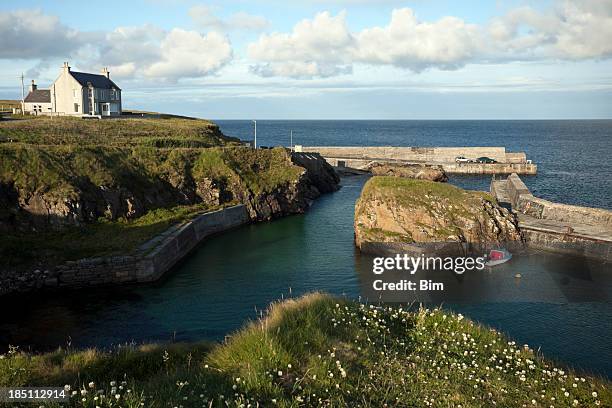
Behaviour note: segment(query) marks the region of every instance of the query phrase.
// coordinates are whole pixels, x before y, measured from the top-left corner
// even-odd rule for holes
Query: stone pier
[[[506,180],[491,180],[491,192],[500,204],[512,209],[518,215],[519,225],[525,236],[530,247],[550,250],[599,259],[606,261],[612,261],[612,211],[596,208],[585,207],[556,203],[533,196],[527,187],[517,174],[512,174]]]
[[[505,147],[362,147],[296,146],[296,151],[319,153],[334,167],[362,170],[367,170],[377,163],[416,164],[441,165],[445,172],[452,174],[537,174],[537,166],[529,161],[524,152],[506,152]],[[456,158],[461,156],[473,160],[482,157],[489,157],[498,163],[457,163]]]

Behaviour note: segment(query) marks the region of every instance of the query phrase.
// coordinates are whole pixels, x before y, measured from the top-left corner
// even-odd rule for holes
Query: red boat
[[[512,254],[505,249],[494,249],[490,251],[490,252],[487,258],[486,266],[495,266],[504,263],[508,261],[512,258]]]

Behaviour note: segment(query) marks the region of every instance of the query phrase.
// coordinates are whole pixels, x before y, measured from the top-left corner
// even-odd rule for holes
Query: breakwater
[[[144,243],[135,252],[125,255],[88,258],[67,262],[47,270],[36,270],[27,273],[19,272],[5,272],[0,277],[0,295],[46,288],[78,288],[123,283],[136,283],[151,282],[160,278],[199,244],[205,237],[245,224],[250,221],[246,207],[242,204],[200,215],[182,224],[171,227],[161,234]]]
[[[537,166],[529,161],[524,152],[506,152],[505,147],[393,147],[389,146],[381,147],[339,147],[317,146],[296,146],[296,151],[318,153],[326,159],[330,165],[340,168],[349,168],[361,170],[366,170],[376,163],[411,163],[441,165],[445,172],[453,174],[537,174]],[[486,157],[496,161],[496,163],[455,162],[457,157],[463,157],[473,161],[481,157]]]
[[[515,211],[518,215],[519,225],[525,236],[530,247],[544,249],[608,261],[612,261],[612,211],[603,209],[577,206],[552,202],[534,196],[516,173],[503,180],[492,180],[490,190],[499,202]]]

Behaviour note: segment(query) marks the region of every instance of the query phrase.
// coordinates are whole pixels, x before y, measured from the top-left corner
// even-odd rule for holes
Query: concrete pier
[[[511,209],[517,214],[519,221],[519,226],[523,232],[530,247],[556,251],[608,261],[612,261],[612,211],[602,209],[577,206],[556,203],[533,196],[517,174],[512,174],[505,180],[492,180],[490,190],[500,204]]]
[[[505,147],[362,147],[296,146],[296,151],[309,152],[316,152],[320,154],[334,167],[367,170],[375,163],[422,164],[439,165],[449,174],[537,174],[537,166],[528,160],[524,152],[506,152]],[[458,163],[454,160],[460,156],[474,160],[480,157],[487,157],[493,159],[498,163]]]

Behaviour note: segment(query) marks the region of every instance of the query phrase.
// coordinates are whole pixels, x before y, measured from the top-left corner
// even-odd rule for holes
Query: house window
[[[103,104],[102,106],[102,110],[105,112],[108,111],[108,106],[107,104]]]
[[[74,106],[74,112],[79,112],[79,104],[75,103]]]
[[[88,96],[91,97],[93,96],[93,89],[89,88],[88,91]]]

